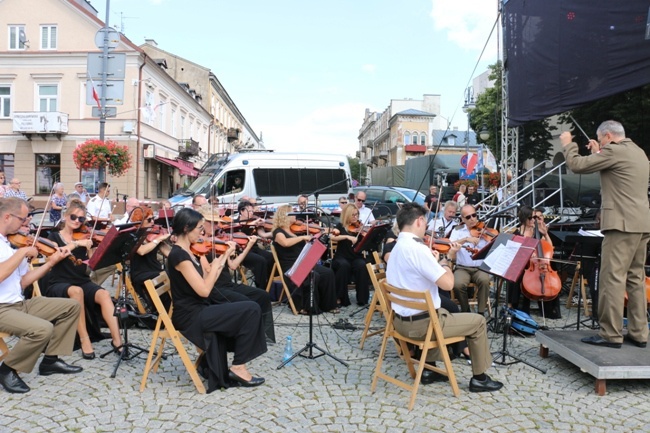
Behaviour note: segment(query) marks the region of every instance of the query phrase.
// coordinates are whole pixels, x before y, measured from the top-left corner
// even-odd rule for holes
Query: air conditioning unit
[[[125,133],[129,133],[129,134],[133,133],[134,129],[134,125],[133,122],[129,121],[125,121],[123,124],[123,132]]]

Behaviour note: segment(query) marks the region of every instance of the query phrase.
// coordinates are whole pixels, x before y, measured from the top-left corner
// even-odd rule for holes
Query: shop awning
[[[181,175],[186,175],[192,177],[198,177],[198,171],[194,169],[192,163],[185,161],[178,160],[174,160],[158,156],[155,156],[155,159],[160,162],[169,166],[174,167],[179,169]]]

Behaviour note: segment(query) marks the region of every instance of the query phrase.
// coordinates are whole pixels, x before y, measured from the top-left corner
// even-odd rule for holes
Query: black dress
[[[182,262],[190,261],[200,275],[204,275],[197,259],[175,244],[168,257],[168,274],[170,279],[174,311],[172,321],[175,327],[189,340],[205,352],[208,366],[208,393],[220,388],[228,388],[231,384],[228,377],[227,351],[234,351],[233,365],[244,364],[256,358],[267,351],[261,316],[261,309],[255,302],[247,301],[216,305],[210,303],[209,299],[199,296],[175,267]]]
[[[137,293],[145,302],[146,308],[149,312],[153,312],[153,304],[144,285],[145,281],[157,277],[164,269],[164,267],[157,257],[160,245],[159,243],[154,249],[145,255],[141,255],[134,253],[130,261],[130,275],[133,286]],[[171,300],[167,296],[161,299],[165,308],[169,307]]]
[[[91,342],[97,342],[107,338],[101,331],[101,327],[104,323],[101,313],[101,309],[95,302],[95,298],[97,291],[105,289],[91,281],[89,274],[90,270],[86,264],[76,264],[71,260],[65,259],[58,262],[47,275],[47,284],[41,284],[45,289],[42,294],[47,297],[53,297],[68,298],[68,290],[70,286],[77,286],[82,288],[84,295],[84,299],[86,326]],[[76,258],[84,261],[88,259],[87,249],[83,247],[78,247],[72,250],[72,255]],[[61,247],[67,244],[61,237],[59,232],[51,232],[47,237]]]
[[[345,239],[338,242],[335,255],[332,263],[332,267],[336,276],[336,285],[337,297],[340,301],[340,306],[346,306],[350,305],[347,286],[353,274],[356,285],[357,304],[362,306],[367,304],[369,300],[369,286],[370,280],[365,261],[361,254],[354,253],[352,241]],[[338,223],[337,227],[341,235],[351,235],[342,224]]]
[[[334,310],[337,306],[336,301],[335,278],[334,272],[329,268],[317,264],[313,269],[315,276],[314,306],[312,313],[317,314]],[[301,241],[294,245],[289,247],[284,247],[273,241],[283,273],[288,271],[293,265],[299,256],[306,243]],[[292,295],[293,300],[299,310],[308,310],[310,283],[307,277],[299,289],[290,279],[285,277],[284,279]],[[274,241],[278,233],[283,233],[286,238],[291,238],[296,236],[287,232],[281,228],[276,228],[273,232]]]

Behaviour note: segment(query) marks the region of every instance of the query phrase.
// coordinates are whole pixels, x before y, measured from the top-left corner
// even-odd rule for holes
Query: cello
[[[534,237],[539,240],[536,253],[537,257],[530,260],[528,268],[525,270],[521,286],[523,295],[532,300],[543,301],[549,301],[555,299],[560,293],[562,286],[560,278],[556,271],[551,268],[549,260],[553,258],[553,247],[549,242],[544,239],[540,239],[540,235],[537,221],[535,221]]]

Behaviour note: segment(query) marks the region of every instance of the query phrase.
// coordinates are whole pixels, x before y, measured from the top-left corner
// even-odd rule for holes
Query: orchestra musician
[[[258,304],[261,310],[264,329],[267,343],[276,343],[270,294],[266,290],[266,285],[257,287],[236,283],[229,270],[236,272],[257,245],[258,237],[253,235],[249,237],[246,246],[235,256],[231,255],[227,257],[228,270],[221,272],[210,294],[210,301],[214,304],[221,304],[244,301],[252,301]],[[210,206],[204,206],[201,213],[204,219],[205,241],[210,242],[214,231],[220,229],[213,223],[217,218]],[[209,264],[215,261],[216,256],[215,249],[211,249],[205,256]]]
[[[259,386],[265,382],[264,378],[252,376],[245,365],[267,351],[260,308],[255,302],[247,301],[216,305],[210,303],[209,297],[220,274],[226,265],[228,258],[235,250],[234,244],[230,243],[227,251],[210,264],[203,255],[198,258],[191,252],[191,244],[197,242],[204,234],[204,219],[202,214],[190,208],[183,208],[175,215],[172,228],[177,240],[171,249],[168,259],[168,273],[170,280],[174,307],[173,322],[186,338],[206,352],[207,362],[209,369],[208,392],[221,388],[227,388],[235,383],[248,387]],[[228,369],[227,348],[235,351],[231,366]]]
[[[103,182],[98,185],[98,193],[88,201],[87,208],[88,215],[95,219],[104,220],[109,220],[112,214],[112,210],[110,200],[110,184]]]
[[[312,235],[297,236],[291,232],[291,225],[295,223],[296,217],[288,214],[292,211],[291,205],[284,205],[279,207],[274,216],[273,231],[273,241],[282,270],[285,272],[293,266],[306,243],[312,240]],[[314,268],[315,277],[314,306],[313,313],[318,314],[323,311],[334,313],[339,313],[336,303],[335,276],[333,270],[317,264]],[[301,314],[308,314],[310,282],[308,277],[301,287],[297,288],[290,279],[284,278],[291,292],[293,300]]]
[[[363,226],[372,224],[375,220],[374,216],[371,209],[365,206],[366,197],[366,193],[363,191],[357,191],[355,199],[355,205],[359,211],[359,220]]]
[[[365,261],[362,255],[354,252],[354,246],[360,239],[358,232],[362,227],[359,221],[359,209],[355,206],[346,206],[342,213],[340,221],[336,228],[341,233],[330,238],[337,243],[336,251],[333,260],[332,265],[336,278],[337,303],[342,306],[346,306],[350,305],[350,300],[348,294],[348,284],[353,274],[356,287],[356,292],[357,304],[361,306],[366,305],[369,300],[369,286],[370,280]],[[357,229],[357,233],[352,232]]]
[[[43,293],[47,297],[70,298],[75,300],[81,305],[81,312],[77,328],[83,358],[90,360],[95,358],[92,343],[104,339],[96,312],[95,305],[100,308],[102,318],[109,328],[113,350],[118,353],[122,345],[121,337],[118,323],[114,313],[115,309],[111,296],[107,290],[92,282],[88,274],[88,266],[82,262],[74,263],[70,260],[62,260],[55,265],[49,275],[48,283]],[[86,218],[86,208],[80,200],[73,200],[69,204],[62,218],[63,226],[59,232],[52,231],[48,238],[61,247],[67,247],[75,258],[83,261],[89,258],[93,242],[91,239],[73,240],[73,232],[81,227]]]
[[[2,198],[0,202],[0,331],[14,335],[19,338],[0,366],[0,383],[8,393],[25,393],[30,391],[29,386],[19,377],[18,372],[31,373],[41,353],[45,355],[39,367],[40,375],[80,373],[83,367],[70,365],[61,360],[59,356],[72,354],[75,335],[81,305],[70,299],[53,299],[40,296],[25,300],[23,290],[46,274],[59,261],[69,255],[68,249],[60,249],[50,256],[45,264],[29,271],[28,260],[38,255],[37,248],[29,246],[15,250],[10,247],[8,236],[17,232],[23,222],[27,219],[28,207],[24,200],[17,198]]]
[[[458,210],[458,203],[452,200],[450,200],[444,203],[443,211],[440,217],[432,219],[429,223],[427,229],[432,232],[433,235],[440,238],[448,238],[451,234],[451,230],[458,224],[458,220],[456,217]]]
[[[473,260],[469,251],[462,247],[457,254],[456,267],[454,271],[454,292],[463,312],[470,312],[467,286],[470,282],[474,283],[478,292],[478,313],[483,315],[487,307],[490,285],[490,275],[479,268],[483,261],[481,260]],[[471,232],[477,228],[479,222],[476,210],[472,205],[466,205],[461,208],[461,220],[462,224],[457,225],[453,230],[449,238],[451,242],[456,242],[462,245],[480,249],[489,242],[476,236]]]
[[[250,269],[254,276],[256,286],[265,290],[274,264],[272,252],[261,249],[256,242],[244,257],[243,264],[246,268]],[[263,225],[264,221],[254,215],[254,205],[247,201],[242,201],[238,203],[238,218],[233,222],[241,224],[240,230],[247,235],[255,235],[259,238],[264,239],[271,239],[273,233],[264,231]]]

